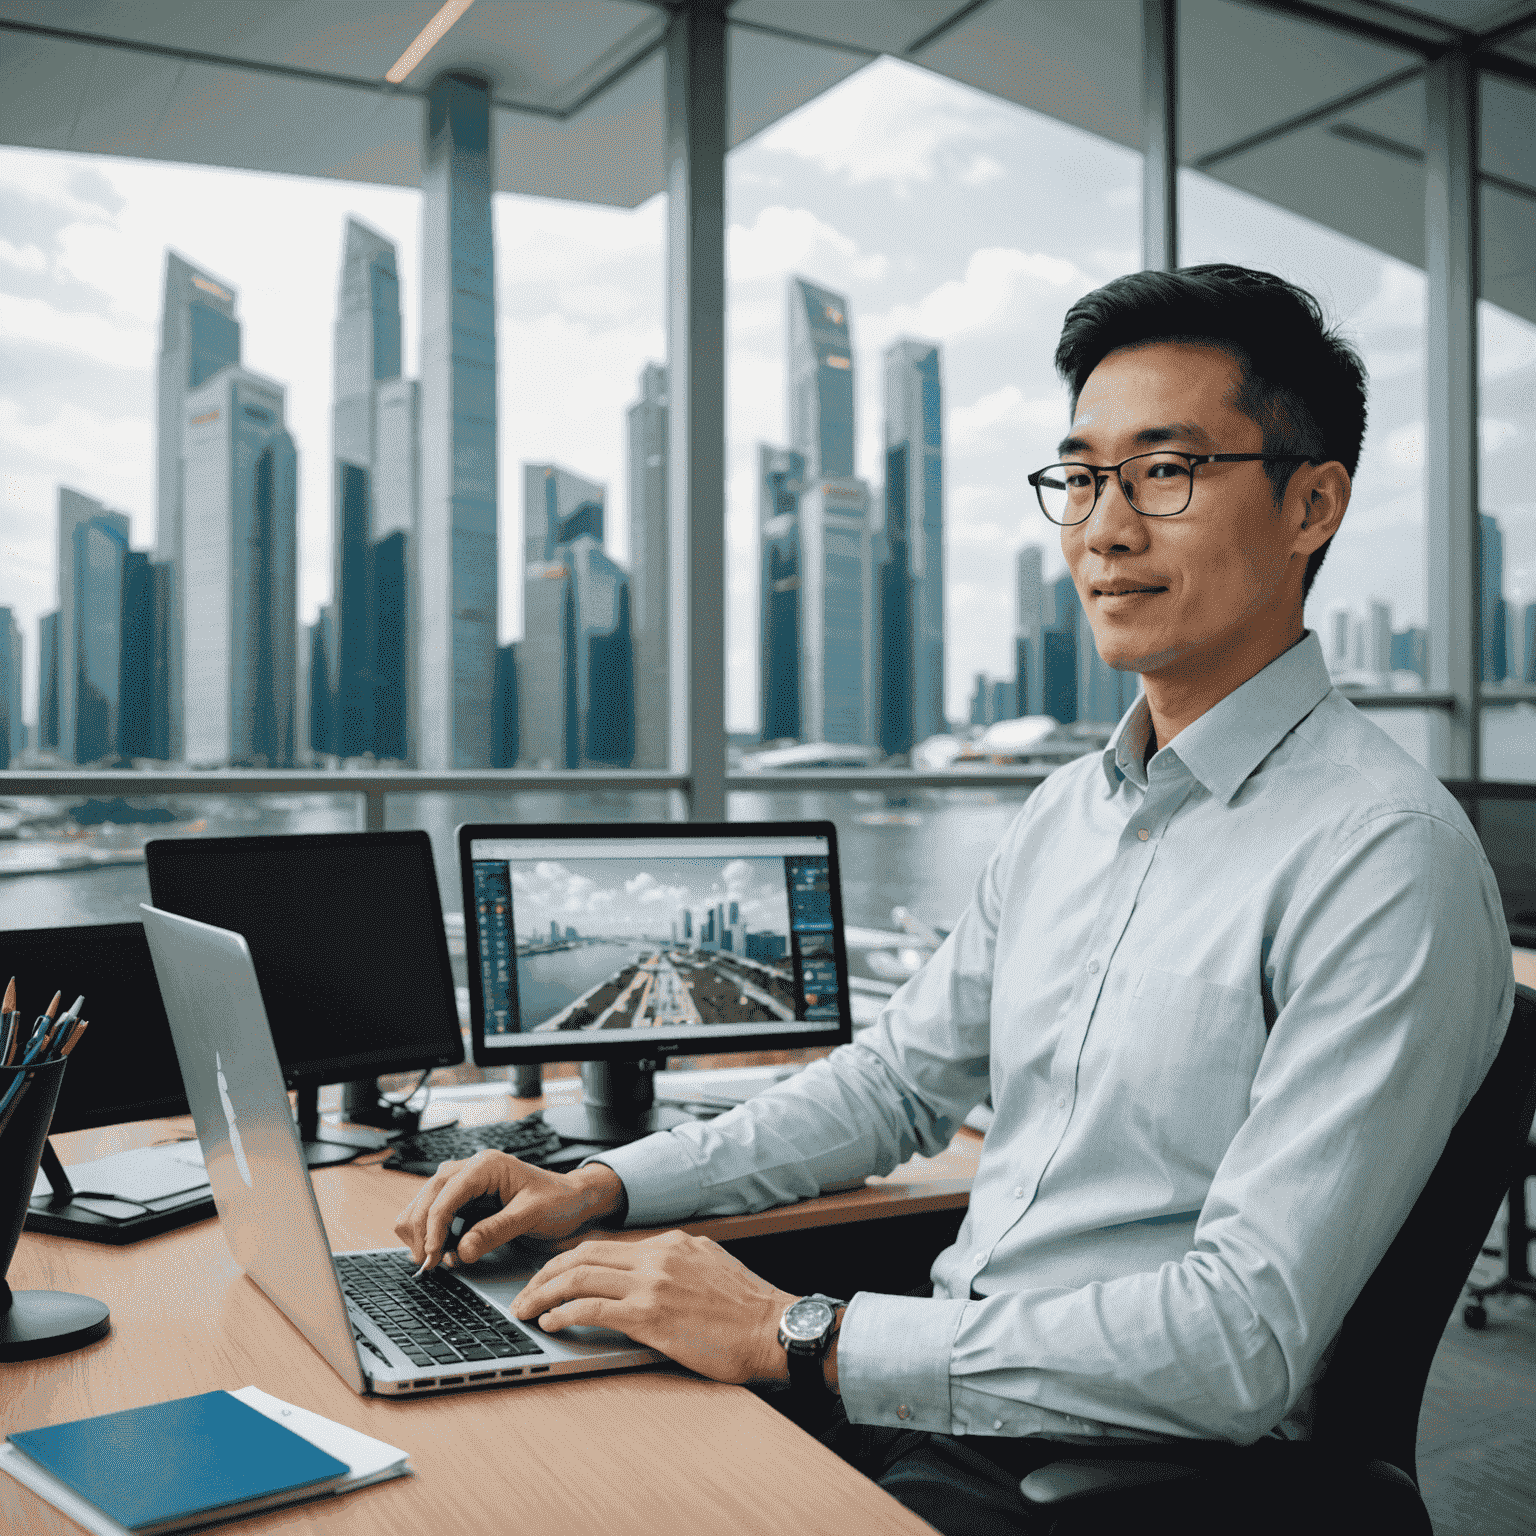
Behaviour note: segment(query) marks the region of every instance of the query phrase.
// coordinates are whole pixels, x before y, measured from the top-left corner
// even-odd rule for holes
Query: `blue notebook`
[[[224,1391],[217,1391],[7,1436],[11,1443],[32,1461],[128,1530],[146,1536],[243,1514],[311,1492],[323,1493],[350,1473],[348,1465]]]

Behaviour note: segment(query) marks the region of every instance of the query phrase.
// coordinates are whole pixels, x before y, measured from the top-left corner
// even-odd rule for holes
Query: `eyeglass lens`
[[[1183,511],[1191,501],[1192,473],[1189,462],[1177,454],[1153,453],[1129,459],[1119,469],[1122,488],[1135,511],[1151,516],[1169,516]],[[1040,473],[1037,484],[1038,499],[1046,516],[1057,524],[1068,525],[1083,521],[1092,514],[1099,492],[1099,484],[1108,477],[1080,464],[1057,464]]]

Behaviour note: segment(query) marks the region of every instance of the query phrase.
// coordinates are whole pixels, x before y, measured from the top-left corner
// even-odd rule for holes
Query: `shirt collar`
[[[1272,750],[1328,694],[1332,686],[1316,632],[1307,630],[1301,639],[1179,733],[1169,748],[1216,800],[1225,805]],[[1112,793],[1123,776],[1145,789],[1144,756],[1152,725],[1145,695],[1141,694],[1123,718],[1103,752],[1103,768]]]

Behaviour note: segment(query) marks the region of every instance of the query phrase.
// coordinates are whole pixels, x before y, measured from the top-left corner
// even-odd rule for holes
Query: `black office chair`
[[[1056,1515],[1051,1536],[1121,1536],[1129,1521],[1181,1521],[1221,1529],[1331,1536],[1368,1530],[1390,1536],[1432,1536],[1431,1524],[1417,1484],[1415,1445],[1422,1398],[1435,1350],[1526,1144],[1536,1104],[1536,992],[1520,985],[1504,1042],[1483,1083],[1457,1123],[1427,1184],[1398,1235],[1348,1314],[1317,1396],[1312,1439],[1303,1443],[1264,1439],[1249,1446],[1200,1441],[1173,1448],[1121,1444],[1067,1456],[1025,1476],[1020,1488],[1029,1507]]]

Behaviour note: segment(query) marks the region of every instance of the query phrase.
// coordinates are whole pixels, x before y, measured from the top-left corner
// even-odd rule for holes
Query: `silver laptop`
[[[471,1271],[438,1268],[417,1282],[407,1249],[396,1248],[332,1254],[304,1159],[249,950],[242,936],[142,904],[145,929],[219,1217],[233,1258],[356,1392],[401,1395],[526,1382],[548,1376],[585,1374],[650,1364],[664,1357],[616,1332],[595,1328],[565,1329],[558,1338],[510,1317],[509,1306],[538,1265],[514,1242],[479,1260]]]

